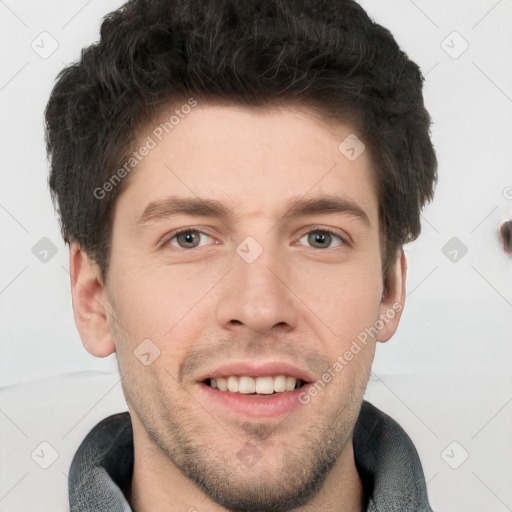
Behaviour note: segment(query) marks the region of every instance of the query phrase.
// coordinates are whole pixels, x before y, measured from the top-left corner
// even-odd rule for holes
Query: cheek
[[[314,315],[308,314],[309,318],[319,320],[319,325],[323,332],[326,339],[332,339],[336,336],[336,342],[340,349],[366,328],[374,324],[378,317],[382,290],[380,268],[380,264],[377,260],[373,266],[363,262],[356,264],[324,267],[314,266],[307,268],[303,268],[293,276],[294,291]]]
[[[144,354],[149,353],[149,359],[155,359],[155,366],[163,366],[175,376],[180,362],[184,359],[190,346],[204,339],[208,328],[207,320],[212,318],[211,312],[212,304],[209,294],[205,299],[206,293],[218,279],[215,275],[210,275],[208,280],[200,279],[179,268],[150,266],[126,260],[124,267],[117,265],[116,275],[112,275],[112,283],[116,283],[112,291],[116,299],[112,327],[115,334],[116,350],[121,368],[136,370],[140,367],[144,367]],[[148,382],[154,377],[148,371],[142,380]]]
[[[161,338],[173,328],[192,308],[204,293],[204,285],[187,272],[177,267],[150,265],[145,261],[124,259],[121,265],[116,265],[117,272],[112,277],[112,282],[116,284],[113,292],[116,298],[116,311],[119,321],[125,323],[131,339],[150,337]]]

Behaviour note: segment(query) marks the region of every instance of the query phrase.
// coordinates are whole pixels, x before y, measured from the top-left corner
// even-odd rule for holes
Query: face
[[[263,110],[198,105],[160,141],[149,128],[148,134],[157,143],[138,165],[116,205],[108,283],[103,295],[109,306],[108,326],[117,354],[124,392],[131,412],[135,436],[143,439],[214,500],[229,508],[259,507],[265,510],[282,510],[303,504],[315,495],[349,448],[374,354],[376,337],[384,341],[394,333],[399,315],[381,325],[380,333],[362,343],[357,338],[390,310],[397,297],[383,292],[377,199],[366,151],[352,162],[337,147],[352,132],[349,126],[325,124],[319,117],[296,108]]]

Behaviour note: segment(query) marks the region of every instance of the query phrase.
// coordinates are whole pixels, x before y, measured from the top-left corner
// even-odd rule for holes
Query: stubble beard
[[[300,424],[294,412],[277,426],[271,427],[253,422],[247,422],[236,425],[222,425],[221,415],[200,420],[192,416],[189,409],[173,394],[156,393],[157,401],[147,405],[147,394],[139,396],[137,401],[133,401],[133,391],[123,382],[124,395],[132,397],[129,402],[141,404],[146,402],[146,406],[134,408],[138,418],[157,447],[184,475],[194,483],[211,499],[232,512],[252,511],[283,512],[307,505],[318,493],[352,436],[353,431],[369,376],[369,372],[355,381],[344,403],[335,403],[309,425]],[[245,445],[250,444],[261,453],[261,458],[252,467],[246,467],[237,456],[237,452]],[[279,439],[286,439],[287,448],[279,460],[275,459],[275,447],[279,445]],[[228,438],[225,449],[221,451],[216,448],[222,444],[221,437]],[[265,456],[273,456],[273,466],[265,462]],[[321,400],[325,390],[311,402]],[[288,429],[290,436],[285,435]]]

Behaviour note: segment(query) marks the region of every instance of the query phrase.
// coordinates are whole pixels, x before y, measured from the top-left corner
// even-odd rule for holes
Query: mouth
[[[253,377],[245,375],[240,376],[234,375],[206,379],[203,383],[222,392],[236,393],[244,395],[261,396],[266,396],[293,391],[302,388],[306,383],[300,379],[289,375],[280,375],[272,376],[272,375]]]
[[[315,380],[314,376],[300,368],[285,362],[252,362],[244,362],[232,363],[215,368],[199,379],[200,388],[207,397],[209,401],[232,413],[261,418],[268,418],[288,413],[302,405],[299,397]]]

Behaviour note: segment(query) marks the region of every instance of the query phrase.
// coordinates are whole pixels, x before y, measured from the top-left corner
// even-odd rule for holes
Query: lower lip
[[[293,391],[289,391],[270,395],[247,395],[225,391],[220,391],[209,386],[203,383],[199,383],[202,391],[207,396],[208,400],[232,412],[258,418],[271,418],[289,414],[304,405],[299,400],[299,396],[307,391],[309,384],[304,385],[300,388]]]

